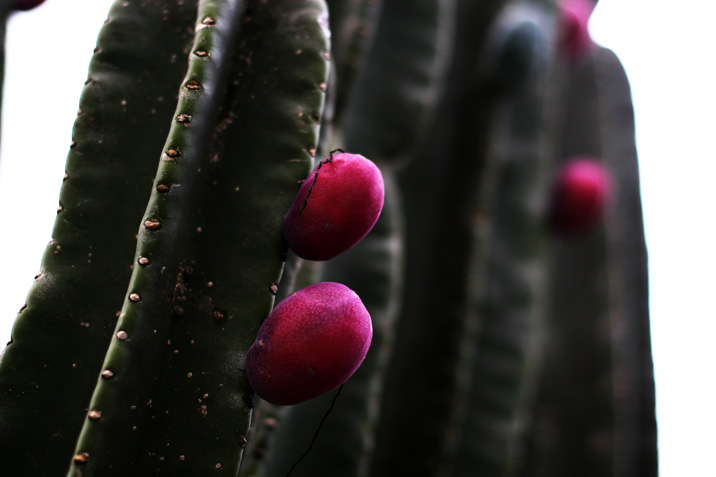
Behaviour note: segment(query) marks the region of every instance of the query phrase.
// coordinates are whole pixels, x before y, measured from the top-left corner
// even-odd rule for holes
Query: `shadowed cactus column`
[[[197,11],[187,4],[166,11],[155,3],[117,2],[108,14],[108,21],[100,33],[80,103],[61,193],[57,219],[42,264],[42,268],[15,323],[11,342],[0,360],[0,419],[3,423],[0,435],[0,456],[9,475],[63,475],[66,471],[124,298],[132,266],[138,228],[149,197],[159,157],[175,111],[175,98],[186,69]]]
[[[546,175],[554,153],[555,113],[554,102],[558,92],[552,66],[556,39],[554,33],[555,10],[546,2],[528,1],[506,6],[496,21],[514,13],[526,19],[515,22],[518,26],[530,21],[536,31],[530,42],[515,53],[511,44],[487,44],[482,57],[487,90],[492,90],[494,75],[489,68],[500,69],[500,74],[507,74],[498,56],[519,53],[527,69],[515,68],[503,79],[502,95],[494,104],[490,137],[484,153],[485,168],[479,187],[481,194],[479,206],[473,216],[473,243],[471,249],[465,334],[460,343],[462,350],[455,412],[448,437],[446,475],[459,476],[481,475],[488,476],[505,475],[522,460],[522,439],[528,425],[543,354],[545,280],[543,198],[547,193]],[[511,10],[518,4],[524,11]]]
[[[387,363],[391,354],[403,280],[403,261],[402,202],[395,175],[396,166],[413,152],[427,132],[443,76],[446,54],[451,45],[451,27],[455,21],[452,2],[422,1],[392,1],[374,5],[369,2],[358,2],[363,9],[351,19],[361,24],[372,18],[376,22],[362,27],[373,34],[368,38],[351,36],[339,31],[334,39],[339,64],[337,122],[333,137],[334,145],[366,156],[380,166],[386,181],[386,204],[377,225],[369,235],[352,249],[325,264],[322,279],[344,282],[360,295],[373,318],[374,328],[373,343],[364,363],[346,383],[312,450],[291,475],[371,475],[370,465],[375,447],[375,430],[381,411],[380,405]],[[269,447],[263,475],[284,475],[309,444],[317,424],[330,405],[335,393],[330,394],[285,410],[273,442]],[[363,57],[350,57],[348,51],[361,51],[357,44],[365,48]],[[350,71],[348,90],[340,75],[341,71]],[[353,25],[352,21],[338,19],[333,22]]]
[[[124,432],[131,441],[134,421],[150,438],[136,455],[147,455],[143,468],[156,468],[166,472],[198,473],[224,468],[236,473],[249,422],[252,395],[243,371],[243,359],[261,322],[270,311],[286,252],[279,223],[311,161],[325,84],[327,48],[320,23],[325,12],[319,2],[252,3],[238,20],[239,6],[236,2],[200,3],[199,27],[176,117],[191,116],[191,126],[176,122],[165,145],[165,160],[160,167],[137,248],[138,264],[129,287],[128,300],[116,330],[128,332],[129,339],[114,341],[106,358],[106,368],[118,367],[147,376],[145,385],[133,377],[128,390],[119,385],[121,376],[99,382],[91,407],[120,407],[120,402],[136,402],[137,410],[127,409],[125,417],[117,419],[118,428],[105,428],[88,419],[76,451],[80,455],[107,439],[107,448],[127,448],[113,444]],[[151,316],[143,314],[141,306],[158,291]],[[148,349],[161,367],[152,373],[147,372]],[[132,348],[130,339],[137,333],[146,344]],[[238,27],[237,48],[232,51],[232,30]],[[152,283],[146,299],[140,291]],[[134,417],[142,407],[146,417]],[[124,461],[120,454],[108,462]],[[132,293],[139,294],[139,301],[133,302]],[[163,319],[152,318],[159,310]],[[126,327],[139,327],[134,333]]]
[[[539,476],[657,476],[656,424],[654,410],[654,382],[648,321],[647,260],[641,212],[631,97],[627,80],[621,65],[612,52],[593,46],[583,61],[563,67],[561,83],[565,85],[560,107],[563,115],[553,169],[572,155],[585,155],[597,158],[611,174],[616,191],[602,223],[577,237],[552,237],[548,250],[547,328],[544,373],[540,380],[530,428],[525,438],[527,451],[524,466],[512,475]]]

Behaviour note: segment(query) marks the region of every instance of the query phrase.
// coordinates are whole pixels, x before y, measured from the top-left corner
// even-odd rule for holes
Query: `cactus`
[[[630,92],[618,59],[579,32],[578,45],[565,40],[565,10],[551,0],[197,0],[116,0],[99,37],[77,116],[52,240],[0,361],[0,451],[4,475],[210,475],[223,472],[243,477],[291,475],[542,476],[653,476],[657,475],[653,376],[648,324],[646,265]],[[292,406],[277,406],[253,396],[266,383],[247,376],[247,354],[277,299],[288,309],[303,288],[320,281],[341,283],[357,293],[372,318],[373,340],[363,363],[340,389]],[[325,258],[290,249],[295,233],[325,248],[299,220],[312,184],[310,171],[324,167],[336,147],[373,160],[385,182],[385,207],[379,216]],[[611,175],[614,197],[580,234],[556,234],[548,226],[552,206],[565,197],[550,190],[560,168],[571,156],[593,156]],[[337,209],[333,200],[315,196],[320,209],[348,219],[363,215],[355,204]],[[329,259],[321,265],[299,257]]]

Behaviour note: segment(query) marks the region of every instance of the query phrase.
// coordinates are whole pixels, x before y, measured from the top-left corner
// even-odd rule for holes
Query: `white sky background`
[[[601,0],[590,25],[594,40],[615,50],[626,67],[634,95],[645,220],[650,262],[652,336],[656,374],[661,476],[716,476],[712,458],[716,415],[716,345],[716,309],[711,299],[716,293],[716,215],[714,211],[716,166],[716,57],[713,52],[716,46],[716,3],[705,0],[682,0],[677,4],[666,0]],[[50,0],[34,11],[13,15],[8,30],[0,173],[0,264],[0,348],[9,340],[11,325],[40,266],[41,257],[50,238],[66,158],[79,99],[98,32],[105,19],[112,0]]]

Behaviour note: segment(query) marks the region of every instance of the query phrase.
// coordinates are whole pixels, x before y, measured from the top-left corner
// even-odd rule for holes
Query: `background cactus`
[[[374,343],[363,365],[345,385],[312,451],[291,475],[307,475],[656,475],[656,433],[646,291],[646,267],[629,88],[616,57],[592,44],[579,61],[561,55],[557,6],[549,0],[490,1],[440,0],[327,2],[320,0],[202,0],[197,2],[116,1],[100,34],[75,125],[52,243],[0,362],[0,453],[10,475],[204,475],[227,471],[234,475],[285,475],[308,445],[334,394],[282,409],[254,399],[244,372],[244,357],[275,298],[318,280],[343,282],[360,295],[373,319]],[[367,156],[381,168],[386,184],[385,209],[373,231],[352,249],[318,268],[289,254],[280,223],[317,157],[322,160],[335,146]],[[612,173],[618,194],[603,223],[582,236],[564,239],[550,235],[544,221],[551,176],[563,160],[578,153],[598,157]],[[514,25],[530,34],[509,35]]]

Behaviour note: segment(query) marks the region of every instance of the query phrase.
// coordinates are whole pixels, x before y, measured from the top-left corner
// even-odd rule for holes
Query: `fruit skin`
[[[560,40],[563,48],[567,54],[572,60],[577,60],[585,56],[588,52],[592,42],[588,29],[588,23],[595,5],[589,0],[563,0],[559,2],[559,17],[561,25],[561,33]]]
[[[13,3],[13,9],[16,10],[25,11],[30,10],[42,4],[46,0],[15,0]]]
[[[283,233],[291,249],[301,258],[312,260],[328,260],[348,250],[368,234],[375,224],[382,210],[384,199],[384,184],[381,172],[373,162],[360,155],[340,152],[320,162],[314,171],[306,178],[283,221]]]
[[[352,375],[364,360],[372,339],[372,325],[370,316],[357,294],[344,285],[332,282],[323,282],[309,286],[294,293],[278,304],[262,325],[253,344],[249,349],[246,359],[246,370],[250,385],[262,399],[277,405],[292,405],[317,397],[338,387]]]
[[[556,175],[549,206],[548,217],[548,223],[553,232],[569,234],[586,231],[602,219],[605,208],[612,196],[612,183],[610,174],[600,162],[590,158],[582,157],[572,159],[563,165]]]

